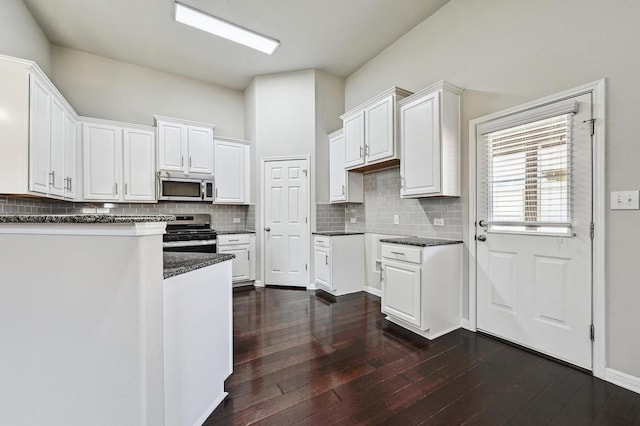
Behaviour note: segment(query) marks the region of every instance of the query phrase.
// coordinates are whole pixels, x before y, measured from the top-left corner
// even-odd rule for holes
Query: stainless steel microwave
[[[158,200],[175,201],[207,201],[212,202],[214,199],[213,194],[214,188],[214,181],[212,176],[202,175],[185,177],[185,176],[178,177],[166,174],[159,176],[158,195]]]

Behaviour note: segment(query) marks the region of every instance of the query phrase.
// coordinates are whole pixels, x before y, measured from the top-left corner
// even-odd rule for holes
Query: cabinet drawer
[[[330,248],[331,246],[331,241],[330,237],[326,236],[315,236],[315,246],[317,247],[321,247]]]
[[[217,237],[219,246],[228,245],[250,244],[250,235],[246,234],[230,234],[226,235],[218,235]]]
[[[382,244],[382,257],[392,259],[409,262],[416,263],[422,263],[422,248],[416,247],[412,247],[401,245],[393,244],[395,245],[390,245]]]

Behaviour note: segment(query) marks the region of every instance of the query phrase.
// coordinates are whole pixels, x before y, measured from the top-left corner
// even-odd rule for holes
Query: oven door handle
[[[203,246],[216,245],[217,240],[192,240],[188,241],[177,241],[163,242],[163,247],[167,248],[176,247],[192,247]]]

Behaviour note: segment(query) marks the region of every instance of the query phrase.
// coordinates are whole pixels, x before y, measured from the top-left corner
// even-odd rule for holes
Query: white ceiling
[[[178,23],[173,20],[174,0],[24,0],[50,41],[55,44],[127,62],[243,90],[254,76],[259,75],[315,68],[343,77],[347,76],[445,4],[449,0],[181,0],[181,2],[239,25],[280,40],[281,44],[272,57]]]

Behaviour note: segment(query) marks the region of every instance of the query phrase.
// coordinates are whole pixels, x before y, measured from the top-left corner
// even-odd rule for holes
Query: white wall
[[[254,135],[255,156],[253,171],[254,175],[252,192],[256,205],[256,243],[259,251],[263,235],[260,192],[263,178],[260,174],[262,158],[302,155],[311,157],[310,170],[311,183],[315,182],[315,143],[316,139],[315,126],[315,71],[309,70],[256,77],[245,93],[246,109],[255,120],[247,124],[247,132]],[[257,280],[263,280],[261,259],[259,255],[256,264]],[[311,206],[315,206],[315,186],[311,184]],[[315,216],[315,208],[311,208],[309,212],[313,230]]]
[[[42,68],[45,73],[50,74],[50,45],[47,38],[25,5],[22,0],[2,0],[0,7],[0,54],[3,54],[20,58],[34,61]]]
[[[344,111],[344,79],[322,71],[316,70],[315,75],[316,88],[315,93],[316,115],[316,124],[315,128],[316,136],[316,179],[315,183],[316,191],[316,203],[329,203],[329,145],[327,135],[341,128],[343,122],[338,118]]]
[[[347,109],[393,85],[415,91],[443,78],[466,89],[462,96],[463,198],[466,224],[468,192],[467,184],[468,120],[601,78],[607,77],[607,190],[640,189],[640,170],[637,165],[640,154],[640,145],[636,139],[640,131],[637,103],[640,98],[638,41],[640,37],[640,1],[567,0],[560,2],[552,0],[523,1],[503,0],[452,0],[437,12],[350,76],[346,83],[346,102]],[[607,358],[609,367],[640,377],[640,311],[637,307],[640,300],[640,263],[636,260],[640,249],[640,211],[608,211],[606,247],[607,309]]]
[[[153,124],[153,114],[211,123],[216,125],[216,135],[244,139],[244,99],[243,92],[208,83],[79,51],[52,45],[52,81],[79,114],[92,117],[149,125]]]

